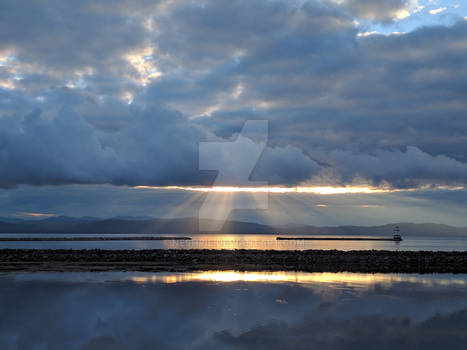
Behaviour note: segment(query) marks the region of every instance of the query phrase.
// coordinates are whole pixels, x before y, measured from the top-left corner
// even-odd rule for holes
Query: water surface
[[[6,349],[191,349],[379,349],[437,349],[442,348],[463,349],[467,340],[467,275],[434,275],[272,272],[203,271],[190,273],[25,273],[0,275],[0,349]]]
[[[243,234],[198,234],[192,235],[178,234],[169,234],[165,236],[187,236],[192,237],[192,241],[105,241],[39,242],[0,242],[0,248],[20,248],[27,249],[31,248],[54,249],[92,249],[96,248],[105,249],[232,249],[264,249],[287,250],[324,249],[353,250],[421,250],[444,251],[467,251],[467,239],[456,237],[404,237],[404,241],[400,242],[388,241],[276,241],[277,235],[267,234],[263,235]],[[0,237],[77,237],[90,236],[94,237],[103,236],[130,236],[130,234],[45,234],[0,234]],[[162,236],[164,235],[139,234],[137,236]],[[293,237],[301,237],[298,235]]]

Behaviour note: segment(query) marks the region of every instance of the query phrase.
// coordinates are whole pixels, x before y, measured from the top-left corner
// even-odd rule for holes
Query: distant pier
[[[191,237],[182,237],[170,236],[164,237],[138,236],[130,237],[132,236],[122,237],[109,237],[101,236],[99,237],[0,237],[0,242],[14,242],[37,241],[151,241],[174,240],[191,240]]]

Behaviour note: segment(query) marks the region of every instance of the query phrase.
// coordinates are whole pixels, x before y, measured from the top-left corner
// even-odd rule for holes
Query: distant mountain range
[[[200,233],[198,229],[198,218],[181,218],[167,219],[144,217],[130,217],[126,216],[107,219],[102,219],[91,217],[84,217],[78,218],[63,216],[34,220],[0,218],[0,233],[118,233],[139,234],[144,233],[167,234],[196,234]],[[403,236],[431,236],[435,237],[446,236],[463,236],[467,238],[467,227],[454,227],[449,225],[426,223],[422,224],[406,223],[398,223],[376,226],[337,226],[327,227],[303,225],[270,226],[256,223],[236,221],[226,221],[218,233],[235,234],[258,234],[329,235],[360,235],[387,236],[392,234],[393,227],[397,224],[400,228]]]

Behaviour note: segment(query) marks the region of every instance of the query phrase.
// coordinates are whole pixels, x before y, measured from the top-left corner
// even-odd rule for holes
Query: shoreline
[[[201,270],[277,271],[328,272],[391,273],[467,273],[467,251],[459,252],[409,251],[384,251],[368,250],[348,251],[326,250],[288,251],[264,250],[178,250],[174,249],[130,250],[102,250],[98,249],[86,250],[56,249],[0,249],[0,272],[24,272],[47,271],[67,272],[116,271],[175,272],[181,272]]]

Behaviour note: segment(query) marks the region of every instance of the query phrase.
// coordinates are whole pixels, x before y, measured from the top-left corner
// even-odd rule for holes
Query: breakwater
[[[169,271],[218,270],[269,271],[339,272],[385,273],[467,273],[467,252],[399,251],[379,251],[371,250],[349,251],[324,250],[288,251],[264,250],[148,250],[52,250],[30,249],[1,249],[0,254],[0,271],[150,271],[154,272]]]
[[[302,241],[321,241],[325,240],[330,241],[397,241],[392,238],[377,238],[367,237],[369,238],[363,237],[287,237],[279,236],[281,237],[276,237],[276,240],[281,240]]]
[[[96,237],[88,236],[90,237],[83,237],[0,237],[0,242],[17,242],[40,241],[150,241],[173,240],[191,240],[191,237],[165,237],[161,236],[155,237],[145,236],[111,237],[113,236],[108,237],[104,236]]]

